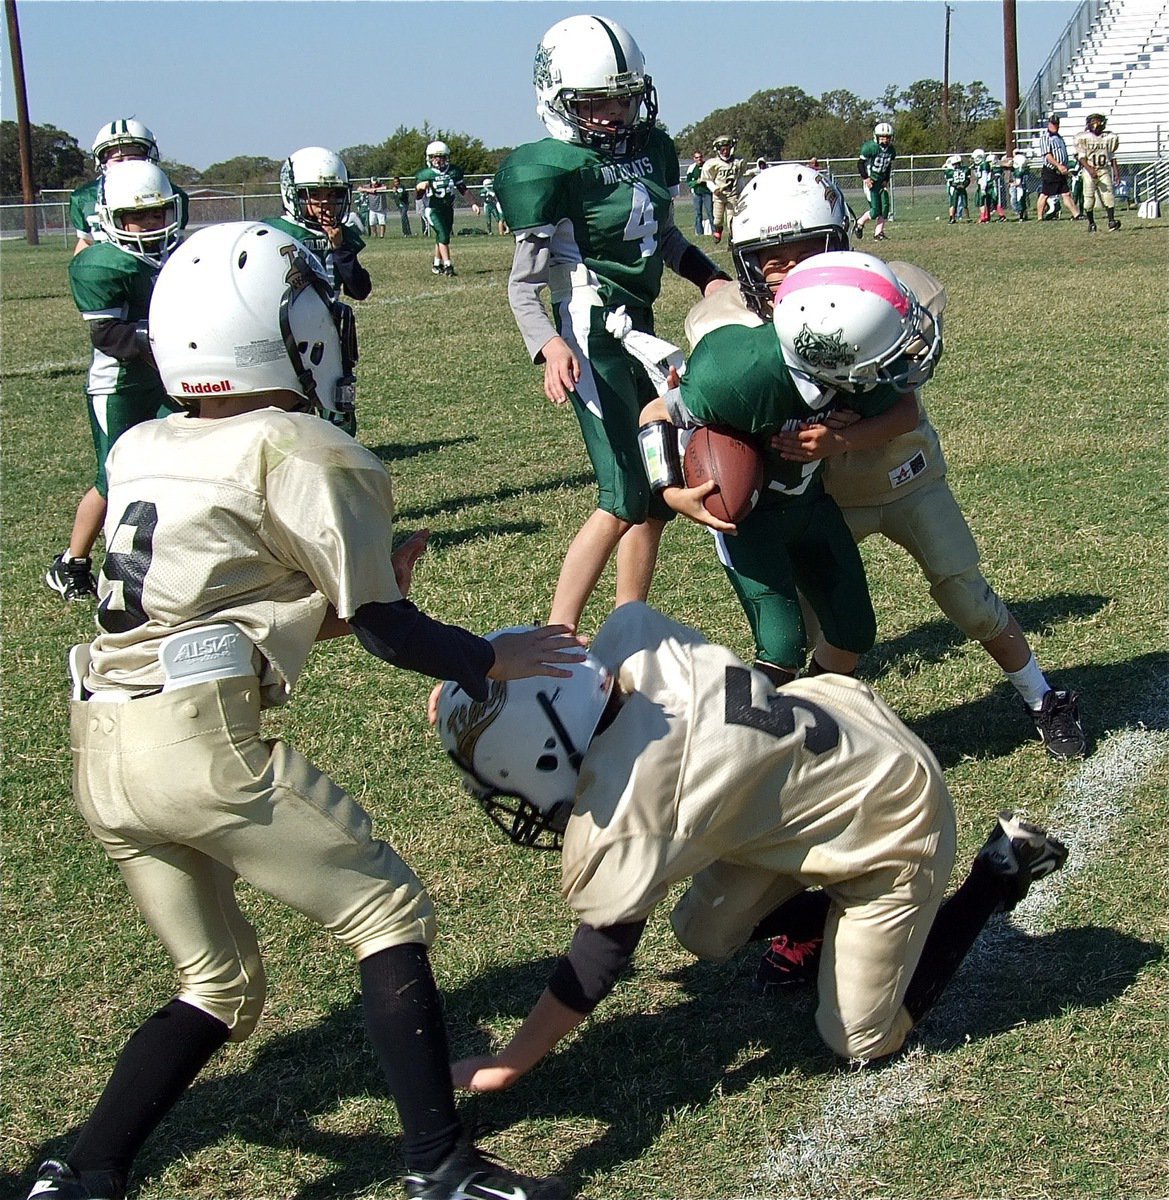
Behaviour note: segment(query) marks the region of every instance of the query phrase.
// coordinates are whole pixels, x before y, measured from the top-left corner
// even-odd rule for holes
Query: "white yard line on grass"
[[[901,1060],[877,1072],[842,1073],[829,1084],[821,1113],[813,1122],[787,1130],[758,1175],[759,1193],[778,1200],[816,1200],[840,1193],[852,1166],[869,1155],[880,1133],[914,1109],[926,1105],[945,1057],[916,1046]],[[1010,925],[1000,921],[988,927],[966,963],[975,966],[979,957],[995,954],[996,946],[1022,933],[1034,935],[1045,931],[1062,895],[1075,876],[1098,857],[1123,817],[1125,800],[1169,753],[1169,736],[1163,702],[1158,699],[1147,720],[1152,727],[1124,730],[1111,737],[1065,784],[1049,818],[1052,831],[1067,841],[1071,852],[1063,870],[1037,887],[1013,912]],[[1169,690],[1169,679],[1153,689],[1163,695]],[[961,1006],[963,1000],[951,998],[951,1004]]]
[[[89,358],[69,361],[44,362],[29,366],[4,370],[2,375],[6,378],[15,378],[34,377],[43,373],[69,371],[85,372],[91,364]]]

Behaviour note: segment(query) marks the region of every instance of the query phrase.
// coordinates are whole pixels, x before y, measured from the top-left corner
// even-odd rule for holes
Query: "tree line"
[[[746,158],[785,159],[852,157],[880,119],[894,123],[899,154],[926,154],[968,150],[976,145],[1003,147],[1004,110],[982,82],[950,84],[948,111],[943,104],[943,84],[936,80],[920,80],[903,89],[890,85],[878,100],[865,100],[842,88],[815,97],[794,86],[761,90],[739,104],[715,111],[674,135],[680,154],[689,158],[696,149],[709,153],[714,137],[725,134],[737,138],[737,154]],[[433,129],[426,123],[420,130],[401,125],[379,145],[360,144],[338,151],[353,178],[411,176],[424,165],[426,143],[442,139],[451,147],[453,160],[469,175],[493,173],[512,148],[487,148],[480,139],[464,132]],[[49,124],[31,127],[33,176],[37,189],[69,190],[93,176],[92,158],[74,136]],[[282,159],[259,156],[237,156],[201,169],[167,159],[161,164],[175,184],[271,185],[278,179]],[[0,121],[0,196],[18,196],[21,190],[16,123]]]

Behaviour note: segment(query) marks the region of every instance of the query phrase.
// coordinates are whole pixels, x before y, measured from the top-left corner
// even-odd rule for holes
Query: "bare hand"
[[[728,285],[731,281],[727,279],[716,278],[709,281],[703,290],[703,294],[704,298],[708,298],[713,295],[724,286]]]
[[[341,247],[343,243],[343,230],[339,225],[326,223],[322,218],[321,227],[327,238],[332,249],[337,249]]]
[[[785,461],[808,462],[818,461],[847,451],[848,445],[843,433],[825,424],[804,424],[798,430],[781,432],[772,437],[771,444]]]
[[[403,598],[408,596],[412,583],[413,570],[418,560],[428,547],[429,529],[422,529],[412,533],[391,553],[391,561],[399,590]]]
[[[494,1056],[482,1056],[463,1059],[452,1064],[451,1069],[452,1080],[456,1088],[474,1092],[500,1091],[511,1087],[521,1077],[521,1073],[513,1068],[502,1066]]]
[[[533,676],[570,677],[571,671],[555,664],[579,663],[584,657],[585,639],[577,635],[568,625],[546,625],[531,631],[504,633],[491,640],[496,662],[488,672],[488,678],[499,680],[528,678]]]
[[[714,479],[709,479],[705,483],[693,488],[672,487],[663,489],[662,497],[671,509],[697,523],[718,531],[733,535],[737,533],[737,527],[713,516],[702,503],[703,499],[718,488]]]
[[[563,338],[556,336],[546,343],[541,352],[545,360],[545,373],[544,388],[547,398],[554,403],[560,405],[568,401],[570,392],[574,391],[580,378],[581,370],[579,360]]]

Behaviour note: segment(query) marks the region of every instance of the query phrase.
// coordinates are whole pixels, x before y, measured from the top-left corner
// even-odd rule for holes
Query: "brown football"
[[[694,431],[686,445],[683,464],[684,475],[687,487],[696,487],[713,478],[718,488],[705,497],[704,505],[710,514],[729,523],[737,524],[751,512],[757,502],[764,483],[765,467],[763,456],[753,441],[731,429],[703,425]]]

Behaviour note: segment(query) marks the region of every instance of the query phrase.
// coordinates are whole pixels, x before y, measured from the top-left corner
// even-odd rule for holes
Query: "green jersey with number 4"
[[[671,138],[655,128],[642,149],[619,158],[584,146],[548,138],[520,147],[506,159],[494,179],[506,223],[518,235],[526,231],[547,231],[553,264],[585,264],[604,304],[650,307],[659,295],[663,265],[660,250],[660,231],[668,221],[679,184],[679,161]]]

